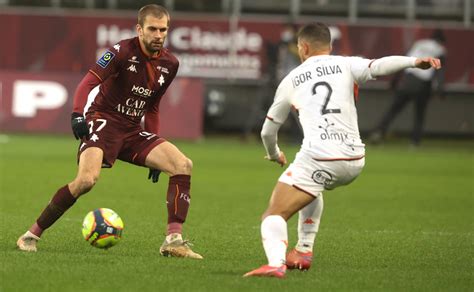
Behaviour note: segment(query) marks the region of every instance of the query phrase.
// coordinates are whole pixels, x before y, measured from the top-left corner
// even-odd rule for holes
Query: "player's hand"
[[[71,125],[73,133],[76,139],[80,139],[84,138],[88,139],[89,137],[89,131],[86,120],[85,119],[82,114],[74,112],[73,112],[71,116]]]
[[[159,181],[159,177],[161,173],[161,170],[154,169],[150,168],[149,170],[148,179],[151,179],[153,183],[157,183]]]
[[[424,57],[426,58],[417,58],[415,62],[415,67],[421,69],[425,70],[430,68],[439,69],[441,68],[441,63],[440,59],[436,58],[428,57]]]
[[[280,154],[278,158],[277,159],[273,159],[268,156],[263,157],[266,159],[277,163],[282,167],[287,164],[287,160],[285,155],[284,152],[280,151]]]

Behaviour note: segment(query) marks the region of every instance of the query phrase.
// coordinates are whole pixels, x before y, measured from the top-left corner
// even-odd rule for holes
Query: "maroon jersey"
[[[160,101],[166,90],[176,76],[179,65],[179,61],[166,49],[162,49],[160,53],[157,57],[149,57],[142,50],[139,43],[138,37],[123,40],[106,51],[102,56],[89,71],[101,80],[100,90],[87,112],[97,114],[104,113],[130,125],[135,125],[139,124],[142,117],[147,113],[151,115],[158,115],[159,105]]]

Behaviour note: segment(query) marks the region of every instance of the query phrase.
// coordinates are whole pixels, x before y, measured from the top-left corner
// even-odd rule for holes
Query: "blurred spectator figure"
[[[281,81],[286,76],[295,68],[301,64],[298,52],[296,36],[298,31],[298,28],[296,24],[290,22],[286,24],[281,33],[277,54],[277,70],[276,83],[271,87],[276,88]],[[292,118],[287,120],[290,130],[290,142],[300,144],[303,137],[303,133],[299,124],[298,113],[292,109],[291,114]]]
[[[444,73],[446,49],[444,45],[445,39],[442,30],[438,29],[433,32],[430,38],[425,39],[421,39],[415,42],[407,54],[408,56],[419,57],[432,56],[441,60],[443,67],[439,70],[430,69],[428,70],[421,70],[407,69],[394,77],[391,83],[391,87],[395,92],[395,98],[390,108],[385,114],[378,125],[372,132],[368,140],[374,144],[382,142],[390,125],[395,118],[408,103],[414,101],[414,123],[412,133],[411,142],[414,146],[418,146],[421,141],[426,110],[431,94],[444,99]]]
[[[265,119],[266,113],[269,107],[273,102],[272,98],[275,93],[275,89],[284,77],[301,63],[299,58],[296,37],[298,28],[296,24],[290,22],[285,24],[281,32],[280,39],[276,42],[270,42],[266,44],[267,67],[265,77],[262,81],[263,83],[259,91],[258,98],[252,104],[247,121],[244,125],[242,138],[247,141],[251,136],[257,125],[261,125]],[[291,129],[291,142],[300,143],[303,136],[298,127],[298,120],[297,113],[292,111],[293,119],[287,119]]]
[[[289,72],[295,68],[300,64],[300,60],[298,54],[298,49],[296,43],[297,26],[291,23],[287,23],[281,33],[280,41],[278,45],[277,66],[277,83],[279,83]]]

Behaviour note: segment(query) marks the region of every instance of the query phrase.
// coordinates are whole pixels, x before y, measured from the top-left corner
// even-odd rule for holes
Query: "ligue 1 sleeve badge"
[[[115,54],[107,50],[98,60],[96,63],[100,66],[105,69],[113,58],[115,57]]]

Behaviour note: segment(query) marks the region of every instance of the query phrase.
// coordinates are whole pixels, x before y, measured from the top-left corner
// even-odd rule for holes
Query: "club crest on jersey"
[[[99,138],[95,133],[93,134],[92,135],[90,139],[91,141],[96,142],[100,139]]]
[[[103,68],[106,68],[110,62],[115,56],[115,54],[107,50],[98,60],[96,63]]]
[[[162,76],[164,75],[160,75],[160,79],[159,77],[158,82],[160,85],[161,87],[165,81],[164,77]]]

